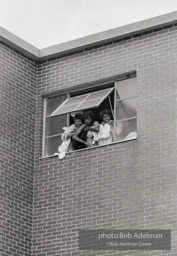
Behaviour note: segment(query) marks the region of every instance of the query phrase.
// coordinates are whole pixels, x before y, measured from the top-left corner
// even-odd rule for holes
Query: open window
[[[81,91],[73,91],[73,92],[46,98],[45,97],[44,116],[43,147],[43,157],[49,156],[53,155],[58,152],[58,148],[62,141],[61,136],[63,132],[63,127],[68,127],[73,124],[73,118],[74,114],[80,111],[84,112],[90,110],[94,113],[96,121],[100,122],[99,117],[99,113],[104,109],[108,109],[112,114],[111,119],[114,120],[114,141],[112,142],[117,142],[134,139],[137,137],[137,128],[136,95],[136,77],[132,77],[134,78],[130,78],[101,85],[92,87]]]
[[[64,101],[50,116],[50,117],[58,115],[60,115],[73,112],[77,112],[81,110],[91,109],[94,108],[98,108],[105,99],[107,97],[111,98],[110,97],[110,94],[113,90],[115,88],[111,88],[111,89],[100,90],[95,92],[89,93],[82,95],[69,98]]]

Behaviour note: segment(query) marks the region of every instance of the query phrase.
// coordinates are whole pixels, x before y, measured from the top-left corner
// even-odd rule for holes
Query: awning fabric
[[[66,114],[71,112],[75,112],[86,109],[98,107],[113,90],[115,88],[111,88],[107,89],[90,93],[74,97],[69,98],[64,101],[50,116],[50,117],[59,115]]]

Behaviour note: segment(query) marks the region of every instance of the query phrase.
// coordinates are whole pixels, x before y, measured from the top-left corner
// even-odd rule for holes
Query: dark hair
[[[105,114],[110,116],[110,119],[112,115],[110,110],[106,109],[104,109],[101,113],[100,111],[99,117],[102,122],[103,120],[103,115],[105,115]]]
[[[73,118],[74,121],[78,119],[82,121],[83,124],[83,114],[79,113],[76,113],[74,117]]]
[[[83,115],[83,120],[88,119],[86,118],[90,117],[92,122],[94,121],[94,113],[91,111],[86,111]]]

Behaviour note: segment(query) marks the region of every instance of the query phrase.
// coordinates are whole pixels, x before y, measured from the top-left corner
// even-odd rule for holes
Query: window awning
[[[98,107],[113,90],[115,88],[111,88],[107,89],[90,93],[74,97],[69,98],[64,101],[50,116],[50,117],[58,115],[67,114],[65,113],[75,112],[86,109]]]

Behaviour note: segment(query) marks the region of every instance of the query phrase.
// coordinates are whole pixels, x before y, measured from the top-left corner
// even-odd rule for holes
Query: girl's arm
[[[99,128],[100,124],[96,121],[95,121],[92,126],[86,128],[87,132],[89,129],[90,131],[99,132]]]
[[[84,123],[82,126],[81,124],[81,126],[76,132],[73,136],[72,139],[83,144],[87,146],[89,146],[87,142],[79,138],[78,136],[83,130],[86,126]]]
[[[112,126],[114,125],[114,120],[111,120],[107,123]]]
[[[71,138],[74,134],[76,132],[72,131],[74,132],[69,132],[71,133],[66,134],[66,139],[67,139]]]
[[[67,134],[66,135],[66,139],[72,138],[75,133],[78,129],[79,128],[75,127],[73,128],[75,129]]]

